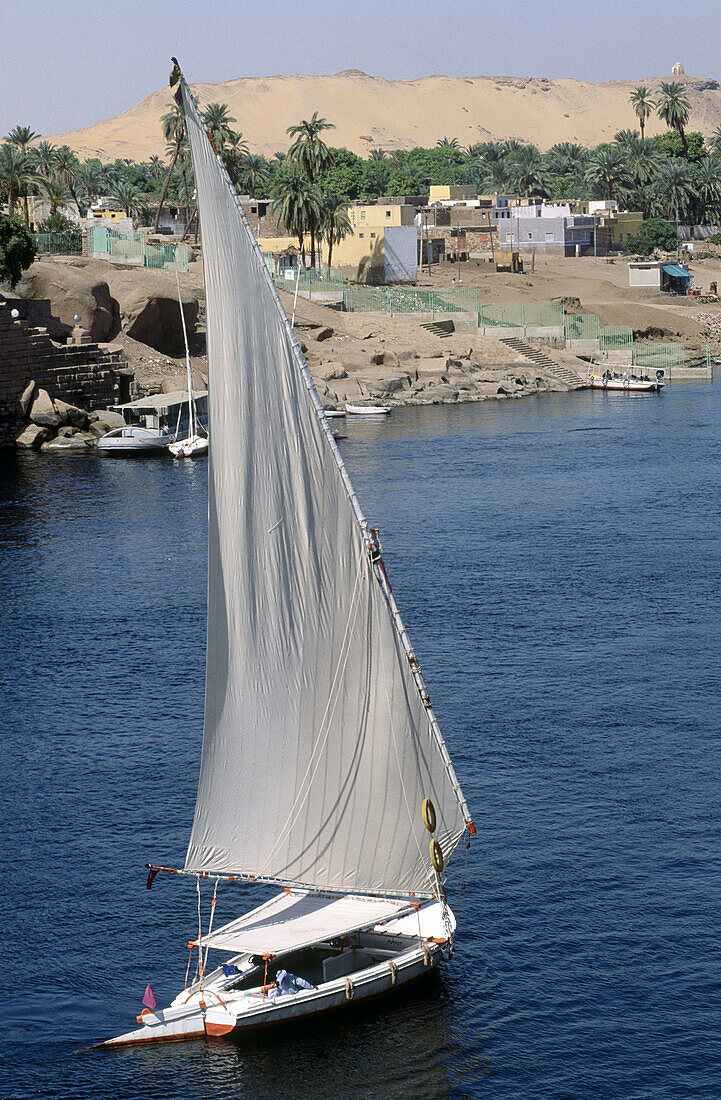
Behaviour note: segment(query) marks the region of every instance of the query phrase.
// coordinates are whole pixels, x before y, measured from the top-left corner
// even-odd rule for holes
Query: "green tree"
[[[216,146],[218,153],[222,152],[224,145],[229,139],[232,132],[231,125],[237,120],[228,114],[228,105],[216,102],[208,105],[202,115],[210,136]]]
[[[23,188],[34,175],[31,163],[27,155],[14,145],[10,144],[2,144],[0,148],[0,187],[7,195],[9,214],[14,216],[17,200],[23,193]]]
[[[144,206],[143,198],[141,192],[132,184],[127,181],[121,180],[116,185],[110,197],[119,204],[124,209],[126,216],[131,218],[140,214]]]
[[[629,175],[622,151],[616,147],[608,145],[599,145],[590,156],[586,172],[586,180],[591,186],[596,186],[603,191],[604,198],[610,200],[623,194],[629,181]]]
[[[663,166],[654,181],[653,188],[656,208],[665,214],[669,220],[673,220],[678,224],[685,216],[694,200],[695,192],[693,169],[681,160],[669,159]]]
[[[265,158],[257,154],[247,154],[241,164],[244,185],[248,190],[251,197],[255,198],[258,187],[263,187],[267,181],[269,176],[268,166]]]
[[[186,122],[184,112],[180,106],[174,105],[171,111],[162,116],[161,121],[163,136],[170,149],[171,160],[158,204],[154,225],[154,233],[158,231],[161,214],[172,175],[176,165],[181,149],[186,138]]]
[[[320,226],[321,235],[328,245],[328,266],[332,265],[332,255],[334,245],[338,244],[353,231],[348,214],[347,204],[337,197],[331,196],[325,196],[322,207]]]
[[[67,207],[72,198],[69,189],[62,179],[58,175],[54,175],[48,178],[43,176],[38,178],[37,183],[38,191],[46,201],[50,203],[50,217],[55,216],[59,206],[63,206]]]
[[[388,170],[387,161],[380,160],[365,161],[354,153],[344,148],[329,148],[332,163],[318,174],[316,181],[324,194],[340,199],[357,199],[365,187],[370,172],[381,173]]]
[[[295,166],[290,166],[290,170],[286,171],[277,179],[274,210],[289,233],[297,237],[301,254],[305,262],[305,235],[315,231],[322,220],[323,195],[317,185],[309,181],[306,175]]]
[[[79,213],[82,213],[75,189],[75,184],[80,164],[73,150],[67,144],[57,148],[55,152],[55,171],[60,180],[66,185],[77,208]]]
[[[528,196],[532,194],[542,195],[547,193],[549,180],[545,162],[543,158],[536,147],[532,145],[521,146],[510,158],[509,177],[515,187],[522,196]]]
[[[332,154],[323,140],[320,134],[336,126],[319,116],[316,110],[310,120],[302,120],[300,124],[287,128],[287,134],[295,139],[288,151],[288,159],[298,167],[312,187],[320,174],[332,164]],[[319,203],[309,200],[307,207],[307,221],[306,226],[310,237],[311,253],[311,266],[315,268],[316,240],[320,207]]]
[[[684,157],[687,155],[685,130],[690,114],[690,102],[686,94],[684,85],[677,82],[662,82],[660,86],[660,93],[657,107],[659,116],[669,128],[677,132],[681,139]]]
[[[683,142],[680,134],[674,131],[669,131],[652,139],[658,151],[664,155],[686,160],[690,163],[698,162],[708,153],[703,136],[700,132],[692,131],[685,135]]]
[[[641,138],[643,139],[645,135],[645,125],[647,120],[656,108],[656,102],[652,99],[650,90],[645,86],[642,85],[635,88],[630,96],[630,101],[632,105],[639,122]]]
[[[710,209],[717,209],[721,198],[721,165],[716,157],[704,157],[696,164],[694,170],[694,178],[698,223],[703,224],[708,224],[708,214]]]
[[[673,225],[667,220],[660,218],[652,218],[643,222],[636,234],[628,237],[626,243],[627,249],[632,253],[647,257],[651,255],[657,250],[670,251],[676,248],[680,237]]]
[[[36,248],[32,237],[18,217],[0,214],[0,282],[9,284],[10,288],[14,288],[21,276],[23,271],[33,263],[36,253]]]

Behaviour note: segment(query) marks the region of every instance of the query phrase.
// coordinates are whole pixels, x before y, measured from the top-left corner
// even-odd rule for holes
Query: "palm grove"
[[[290,147],[269,158],[251,152],[226,104],[212,103],[203,111],[206,124],[235,186],[243,193],[273,198],[279,218],[313,265],[319,256],[331,264],[334,247],[350,230],[346,203],[386,195],[422,195],[434,184],[471,184],[484,194],[497,192],[541,197],[554,201],[613,198],[628,208],[642,210],[645,217],[673,223],[715,224],[721,220],[721,126],[707,142],[700,133],[687,131],[691,108],[683,84],[664,81],[655,96],[645,85],[634,88],[629,101],[639,127],[619,131],[613,140],[590,148],[562,141],[543,153],[534,145],[513,140],[481,142],[463,149],[456,138],[442,137],[434,147],[391,151],[371,149],[367,158],[326,143],[333,124],[316,114],[289,129]],[[150,221],[148,210],[153,206],[155,228],[168,201],[192,207],[193,179],[183,112],[176,105],[161,119],[167,157],[154,156],[141,164],[123,158],[105,164],[94,157],[81,162],[67,146],[55,147],[26,126],[17,126],[0,146],[0,199],[28,225],[28,196],[37,194],[49,202],[48,230],[66,228],[57,214],[61,207],[75,207],[82,215],[101,194],[115,200],[129,216]],[[667,124],[667,132],[657,137],[645,137],[647,121],[654,114]]]

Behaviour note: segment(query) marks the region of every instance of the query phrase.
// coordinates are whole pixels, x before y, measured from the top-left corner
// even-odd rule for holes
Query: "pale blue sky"
[[[168,81],[169,57],[176,53],[189,80],[212,83],[239,77],[298,73],[321,74],[355,68],[390,79],[432,75],[530,75],[605,80],[667,75],[674,60],[681,60],[690,75],[720,77],[721,3],[717,0],[596,0],[435,0],[334,0],[44,0],[1,0],[0,19],[0,137],[16,124],[27,124],[46,135],[80,128],[119,114]]]

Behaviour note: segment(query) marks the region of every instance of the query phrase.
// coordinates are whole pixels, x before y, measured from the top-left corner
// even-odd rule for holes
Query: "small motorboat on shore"
[[[331,409],[325,409],[325,414],[327,419],[342,418],[346,416],[345,410]]]
[[[388,415],[391,411],[391,407],[387,406],[359,406],[346,404],[345,409],[347,414],[361,416],[371,416]]]
[[[120,414],[125,422],[124,426],[112,429],[98,440],[98,450],[109,454],[164,452],[170,444],[176,444],[189,439],[190,420],[188,392],[184,391],[151,395],[113,407],[112,411]],[[198,434],[199,426],[204,430],[207,420],[207,392],[203,391],[193,396],[193,415],[194,433]],[[201,436],[200,441],[207,446],[207,439]]]
[[[660,392],[665,386],[663,370],[657,370],[654,378],[636,372],[632,366],[620,371],[612,371],[608,368],[599,374],[600,364],[591,364],[587,378],[588,384],[593,388],[627,392]],[[595,365],[596,371],[592,370]]]

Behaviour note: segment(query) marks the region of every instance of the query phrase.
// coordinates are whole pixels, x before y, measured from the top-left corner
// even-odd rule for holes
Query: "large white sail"
[[[446,858],[458,842],[469,819],[448,758],[409,657],[397,611],[367,548],[369,532],[359,511],[299,347],[239,203],[211,143],[185,82],[181,86],[196,181],[204,263],[212,436],[209,495],[208,643],[204,735],[198,797],[185,870],[249,876],[338,891],[374,893],[432,893],[434,879],[421,809],[424,798],[431,797],[438,817],[436,837]]]

